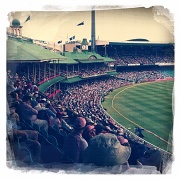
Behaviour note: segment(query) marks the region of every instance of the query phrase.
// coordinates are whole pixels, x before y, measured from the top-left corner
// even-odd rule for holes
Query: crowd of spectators
[[[106,47],[106,55],[115,60],[115,63],[110,63],[111,67],[104,63],[80,63],[77,65],[65,65],[54,63],[45,62],[39,63],[20,63],[16,66],[12,65],[8,65],[7,78],[7,137],[9,144],[7,148],[8,153],[7,160],[15,160],[18,166],[45,165],[51,163],[92,163],[99,166],[105,166],[124,165],[128,169],[134,166],[142,168],[145,165],[153,166],[162,173],[163,169],[163,161],[161,152],[143,141],[144,136],[141,131],[136,126],[135,137],[126,129],[113,120],[104,110],[101,105],[101,101],[104,101],[107,95],[115,89],[123,86],[172,77],[174,75],[164,71],[158,70],[121,71],[117,75],[113,76],[90,79],[77,83],[69,84],[66,88],[60,90],[58,86],[54,85],[44,94],[39,92],[38,85],[43,83],[58,76],[62,76],[67,78],[77,76],[84,78],[94,76],[99,76],[104,74],[111,69],[113,71],[116,65],[126,65],[130,64],[151,65],[157,63],[174,63],[173,47],[164,47],[138,46],[115,46],[111,47],[107,45],[103,50],[102,54],[104,55]],[[52,100],[49,95],[57,95]]]
[[[118,78],[124,80],[128,82],[139,83],[150,81],[154,81],[160,79],[164,79],[169,77],[173,77],[173,73],[170,73],[173,71],[168,71],[156,70],[152,71],[154,70],[143,71],[145,70],[141,70],[137,71],[126,72],[122,71],[124,72],[119,72],[118,75],[115,76]]]
[[[72,77],[78,76],[82,77],[86,77],[98,75],[105,74],[105,72],[109,71],[109,66],[106,64],[100,64],[95,66],[91,64],[89,64],[86,66],[81,65],[79,68],[81,70],[78,70],[78,68],[76,66],[73,68],[74,65],[68,65],[67,67],[63,65],[61,65],[57,68],[58,65],[57,64],[55,69],[53,69],[54,67],[43,63],[39,63],[40,65],[32,68],[31,65],[26,65],[28,66],[22,65],[22,67],[18,67],[16,70],[16,72],[14,72],[14,68],[12,67],[8,70],[7,75],[8,80],[14,81],[17,80],[24,84],[28,81],[34,84],[35,85],[39,85],[56,77],[60,76],[69,78]],[[14,83],[15,88],[19,84],[14,82],[15,84]],[[32,69],[36,69],[37,70],[32,70]]]
[[[11,85],[12,81],[8,81],[7,88],[7,136],[10,143],[10,147],[12,147],[12,154],[13,152],[16,159],[20,166],[22,162],[27,164],[52,162],[57,160],[58,161],[62,160],[62,152],[53,145],[57,142],[57,146],[61,148],[66,134],[72,130],[72,129],[64,119],[67,115],[67,114],[63,108],[52,102],[46,97],[37,90],[39,89],[34,89],[32,84],[28,84],[28,86],[22,86],[25,84],[18,80],[19,84],[17,88]],[[50,153],[54,153],[54,157],[47,155]],[[59,131],[55,132],[57,128]],[[61,133],[59,132],[61,129]]]
[[[99,67],[95,69],[89,66],[88,69],[83,69],[83,68],[79,71],[68,71],[70,70],[66,71],[64,70],[60,72],[60,75],[64,77],[68,77],[68,78],[76,76],[84,77],[88,77],[93,76],[105,74],[109,69],[108,67],[104,68],[106,67]]]
[[[64,92],[63,91],[63,96],[61,100],[62,105],[66,107],[67,107],[75,112],[93,120],[94,121],[105,119],[106,121],[111,120],[106,114],[105,116],[102,110],[101,111],[100,103],[101,99],[103,100],[106,95],[113,90],[118,88],[122,86],[138,83],[150,81],[154,81],[158,79],[163,79],[170,76],[170,74],[160,71],[134,71],[130,72],[121,72],[115,77],[109,77],[101,79],[99,79],[95,81],[94,80],[82,83],[81,85],[67,87],[69,88]]]
[[[162,54],[162,53],[158,55],[154,54],[135,54],[121,55],[117,53],[115,55],[110,53],[109,57],[117,61],[110,65],[112,65],[113,69],[107,64],[98,63],[95,65],[93,64],[69,65],[68,66],[55,64],[40,63],[34,66],[35,67],[30,67],[33,65],[19,65],[21,66],[16,69],[16,72],[13,72],[14,70],[12,66],[8,71],[7,75],[9,80],[13,79],[14,86],[16,89],[18,85],[19,87],[19,83],[14,81],[16,78],[16,80],[20,80],[22,84],[21,85],[25,86],[28,82],[28,81],[34,84],[35,85],[39,85],[58,76],[67,77],[67,78],[72,77],[79,76],[83,78],[88,77],[102,75],[104,74],[111,69],[112,71],[114,68],[114,64],[115,66],[120,65],[124,65],[128,66],[128,64],[150,65],[154,65],[156,63],[174,63],[174,57],[172,53],[167,54]]]
[[[128,44],[124,45],[107,45],[106,48],[106,52],[104,46],[98,46],[97,49],[97,53],[98,53],[102,56],[108,56],[108,57],[116,60],[115,63],[115,65],[121,65],[136,64],[140,64],[151,65],[157,63],[174,63],[174,45],[171,44],[167,45],[152,45],[150,44],[144,45],[137,43],[137,45]]]
[[[117,161],[128,166],[135,165],[141,166],[145,165],[152,165],[143,159],[144,157],[144,153],[153,150],[138,138],[132,139],[128,131],[127,131],[117,123],[108,115],[104,111],[101,106],[101,103],[111,91],[122,86],[165,78],[171,75],[162,71],[142,71],[122,72],[115,76],[99,78],[71,85],[65,90],[60,92],[61,96],[59,103],[55,103],[45,95],[39,92],[37,86],[26,79],[26,75],[20,78],[18,74],[13,75],[12,72],[8,71],[7,89],[8,105],[7,117],[8,137],[13,146],[17,144],[17,148],[13,148],[16,154],[16,158],[28,164],[34,162],[44,164],[48,162],[74,163],[97,163],[97,161],[94,162],[87,157],[88,152],[84,153],[88,147],[94,152],[90,146],[97,147],[96,136],[102,140],[108,138],[116,139],[123,146],[128,146],[132,151],[127,150],[128,154],[125,161]],[[159,161],[155,164],[152,164],[158,169],[157,170],[162,172],[162,159],[160,154],[158,154]],[[27,158],[27,154],[21,153],[25,149],[32,155]],[[104,162],[101,163],[101,159],[98,165],[109,165]],[[110,136],[104,137],[103,134],[112,134],[113,137]],[[83,160],[83,154],[86,153],[86,158]],[[111,161],[110,165],[115,165]],[[157,149],[155,152],[159,152]]]
[[[132,55],[129,55],[125,56],[112,56],[116,61],[115,60],[115,65],[121,65],[136,64],[143,65],[141,64],[146,65],[154,65],[156,63],[174,63],[174,57],[172,56],[166,56],[160,55],[162,56],[150,55],[146,55],[136,56]]]

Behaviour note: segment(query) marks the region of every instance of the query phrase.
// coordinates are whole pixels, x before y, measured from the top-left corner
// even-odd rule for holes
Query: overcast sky
[[[95,19],[96,17],[96,39],[119,42],[125,41],[131,39],[140,38],[147,39],[151,42],[160,42],[165,43],[174,42],[174,21],[170,11],[162,6],[159,7],[155,6],[156,7],[143,8],[145,7],[135,8],[125,8],[115,7],[115,9],[106,9],[102,7],[96,8]],[[19,19],[23,27],[22,31],[23,35],[31,38],[43,40],[53,42],[60,40],[66,41],[70,37],[75,35],[76,40],[82,40],[82,38],[87,38],[89,41],[91,38],[91,12],[89,8],[75,9],[77,10],[67,11],[62,10],[54,11],[20,11],[10,12],[8,16],[9,22],[9,26],[13,19]],[[78,23],[82,22],[84,20],[84,26],[77,26]],[[30,16],[30,20],[26,22],[25,21],[29,15]],[[46,9],[52,9],[52,6],[47,6]]]

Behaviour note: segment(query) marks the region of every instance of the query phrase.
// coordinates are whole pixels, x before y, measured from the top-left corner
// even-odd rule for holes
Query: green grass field
[[[174,81],[160,81],[158,82],[153,82],[137,84],[120,88],[115,90],[106,97],[104,102],[102,103],[103,107],[107,109],[107,113],[123,126],[127,128],[131,128],[131,131],[134,132],[134,127],[139,126],[145,129],[143,133],[145,137],[145,140],[167,151],[172,152],[172,142],[166,143],[172,138],[171,133],[173,129],[173,123],[172,100],[172,94]]]

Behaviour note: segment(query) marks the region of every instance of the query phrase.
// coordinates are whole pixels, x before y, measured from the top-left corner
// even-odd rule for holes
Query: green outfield
[[[143,133],[145,137],[145,140],[167,151],[172,152],[172,143],[168,140],[172,138],[171,133],[173,129],[173,123],[172,100],[172,95],[174,80],[170,81],[166,81],[152,82],[137,84],[120,88],[115,90],[107,96],[106,95],[105,100],[102,104],[103,107],[106,108],[107,113],[111,115],[114,119],[122,125],[127,128],[131,128],[131,131],[134,132],[134,127],[139,126],[145,129]]]

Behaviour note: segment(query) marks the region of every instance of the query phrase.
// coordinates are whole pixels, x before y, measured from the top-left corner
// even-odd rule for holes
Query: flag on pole
[[[76,38],[74,37],[76,36],[71,36],[73,37],[69,38],[70,41]]]
[[[29,21],[30,20],[30,16],[29,15],[25,22]]]
[[[78,24],[76,25],[79,26],[84,25],[84,21]]]

